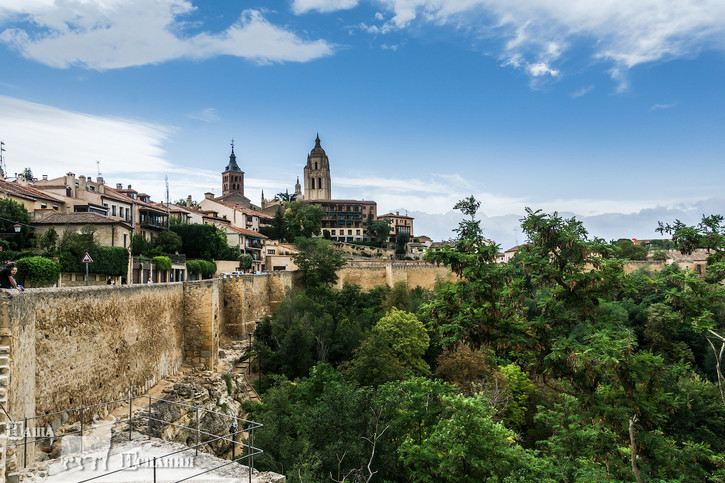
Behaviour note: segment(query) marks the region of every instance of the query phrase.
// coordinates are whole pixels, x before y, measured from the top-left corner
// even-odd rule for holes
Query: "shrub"
[[[199,274],[203,277],[208,278],[213,276],[216,272],[217,268],[215,263],[210,261],[202,260],[192,260],[187,262],[187,268],[188,272],[193,273]]]
[[[214,276],[217,270],[217,267],[215,263],[210,261],[204,260],[199,260],[200,268],[200,272],[204,277],[210,277]]]
[[[18,267],[18,272],[26,285],[36,287],[46,287],[56,285],[60,272],[60,264],[58,261],[39,256],[33,256],[19,259],[17,263]]]
[[[170,271],[172,268],[172,264],[170,258],[165,256],[155,256],[152,260],[155,267],[158,271]]]
[[[188,272],[197,274],[200,273],[200,265],[198,260],[191,260],[186,263],[187,269]]]

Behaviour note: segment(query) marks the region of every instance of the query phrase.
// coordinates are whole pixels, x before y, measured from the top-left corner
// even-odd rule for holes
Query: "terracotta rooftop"
[[[250,236],[265,239],[269,238],[268,237],[256,231],[242,228],[235,227],[231,225],[225,226],[225,228],[227,228],[237,232],[246,236]]]
[[[0,190],[12,195],[32,199],[36,199],[38,198],[51,201],[58,203],[64,203],[63,198],[57,196],[30,186],[25,186],[21,184],[13,182],[8,182],[4,180],[0,180]]]
[[[97,213],[87,212],[80,213],[51,213],[41,218],[33,223],[38,224],[114,224],[118,223],[127,224],[125,220],[114,219]]]

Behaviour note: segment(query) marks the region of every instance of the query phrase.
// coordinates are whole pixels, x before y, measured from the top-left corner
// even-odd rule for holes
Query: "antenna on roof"
[[[102,174],[100,170],[100,161],[98,160],[96,161],[97,167],[97,176],[98,178],[102,177]]]

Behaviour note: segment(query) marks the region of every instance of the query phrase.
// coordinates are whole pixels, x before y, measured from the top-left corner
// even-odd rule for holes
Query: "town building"
[[[74,173],[70,172],[64,176],[48,180],[45,175],[41,180],[34,181],[33,188],[51,195],[62,200],[58,210],[67,213],[93,213],[107,217],[115,221],[121,221],[131,226],[132,233],[140,235],[145,239],[150,242],[155,235],[168,228],[168,211],[165,207],[153,204],[147,194],[138,192],[129,185],[125,190],[119,182],[115,189],[105,185],[103,178],[99,176],[95,181],[83,175],[76,177]],[[119,246],[127,247],[131,239],[127,237],[124,244]]]
[[[414,218],[406,215],[401,215],[398,211],[395,214],[391,213],[379,216],[378,219],[384,219],[389,221],[390,225],[390,241],[395,241],[399,234],[407,234],[410,241],[413,241],[414,234],[413,233],[413,222]]]
[[[331,240],[344,242],[363,241],[368,241],[367,228],[370,220],[374,220],[376,216],[377,204],[373,201],[347,200],[305,200],[305,202],[322,206],[324,213],[322,224],[323,236],[327,230]]]

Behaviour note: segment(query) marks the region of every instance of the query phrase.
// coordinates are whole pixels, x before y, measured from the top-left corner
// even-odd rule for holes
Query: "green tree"
[[[181,251],[183,243],[181,238],[178,234],[171,230],[163,230],[153,238],[152,243],[154,248],[158,247],[166,254],[171,254]]]
[[[379,385],[392,380],[403,379],[407,374],[414,375],[430,375],[430,368],[423,358],[428,346],[430,339],[423,325],[413,314],[399,310],[393,307],[385,316],[380,319],[374,327],[369,338],[363,342],[353,358],[345,367],[345,372],[360,383],[366,385]]]
[[[59,237],[54,227],[50,226],[38,239],[38,247],[42,249],[45,253],[53,252],[56,248],[58,243]]]
[[[295,241],[297,248],[301,251],[294,255],[294,261],[302,273],[302,280],[305,287],[312,288],[321,285],[334,284],[338,278],[336,272],[345,265],[346,260],[343,254],[332,247],[330,241],[322,239],[299,238]]]
[[[646,260],[648,253],[646,246],[635,244],[632,240],[625,238],[615,241],[616,250],[615,254],[621,258],[632,260]]]
[[[377,246],[382,246],[389,239],[390,233],[390,219],[383,218],[372,220],[372,217],[369,221],[366,233],[368,237],[372,239]]]
[[[294,194],[290,194],[288,190],[285,190],[285,192],[281,192],[276,195],[276,198],[283,202],[288,202],[297,200],[296,199],[296,195]]]
[[[713,215],[707,216],[703,215],[701,221],[695,226],[686,225],[678,220],[671,224],[664,224],[660,221],[657,232],[671,234],[677,250],[684,254],[690,254],[697,249],[703,249],[708,252],[707,267],[707,280],[713,282],[721,282],[725,277],[725,227],[723,215]]]
[[[250,254],[242,253],[239,257],[239,268],[241,271],[245,271],[251,269],[253,265],[253,259],[251,255]]]
[[[405,255],[406,251],[406,246],[410,239],[409,234],[405,233],[398,233],[396,237],[396,247],[395,252],[398,257],[401,258]]]
[[[494,411],[483,396],[466,397],[459,395],[443,396],[446,410],[431,429],[429,434],[420,444],[409,436],[402,444],[400,451],[403,462],[411,468],[411,481],[428,482],[507,481],[554,481],[550,463],[532,451],[524,449],[516,443],[516,435],[499,423],[495,423],[492,417]]]
[[[306,203],[302,201],[292,201],[285,203],[284,219],[287,227],[287,232],[285,235],[286,241],[293,241],[299,237],[309,238],[320,234],[321,230],[321,223],[325,213],[321,205]]]
[[[170,229],[181,237],[182,243],[182,250],[189,258],[200,258],[206,260],[218,259],[231,260],[236,260],[238,256],[236,251],[232,254],[229,249],[225,233],[220,229],[212,225],[202,224],[192,224],[188,225],[172,225]]]
[[[284,241],[288,239],[288,229],[287,222],[285,221],[283,205],[278,206],[274,216],[272,222],[269,226],[260,227],[260,233],[266,236],[270,239]]]
[[[148,241],[144,238],[142,234],[131,233],[129,247],[130,245],[131,256],[140,256],[148,252],[151,247]]]
[[[30,230],[30,221],[28,213],[25,207],[21,204],[9,198],[4,198],[0,200],[0,232],[10,234],[7,240],[10,250],[20,250],[28,248],[32,246],[32,234]],[[15,224],[20,224],[20,232],[15,233]]]

